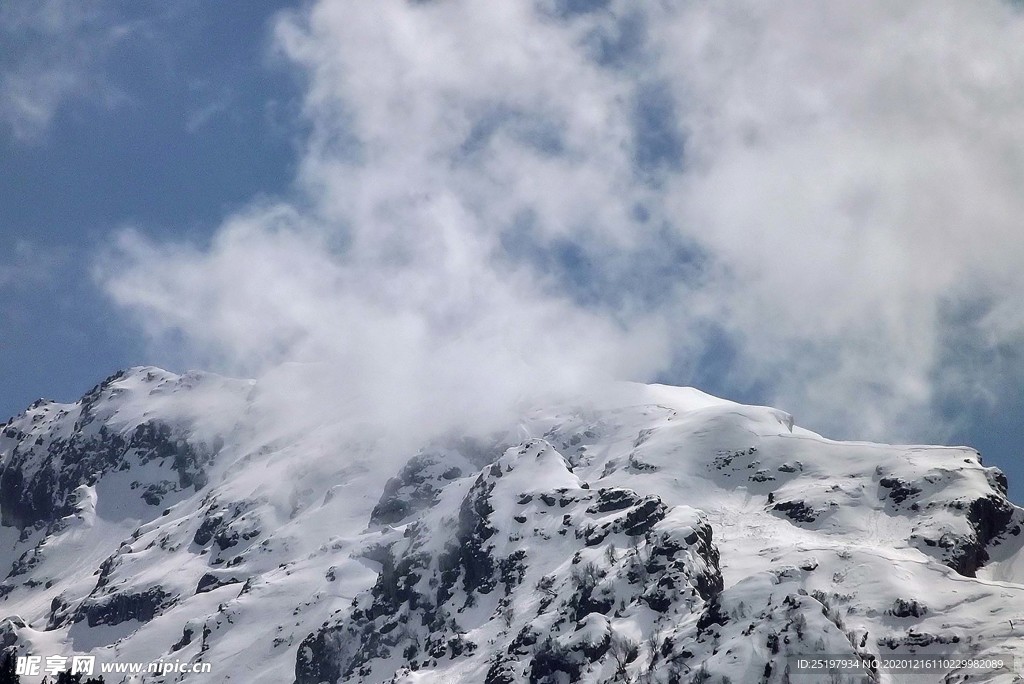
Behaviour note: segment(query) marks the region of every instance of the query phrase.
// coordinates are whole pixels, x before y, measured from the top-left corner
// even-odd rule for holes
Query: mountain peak
[[[691,388],[621,384],[603,394],[526,410],[490,439],[452,434],[426,442],[418,452],[395,452],[373,439],[355,439],[344,415],[310,430],[285,430],[265,406],[253,411],[254,383],[194,372],[178,375],[143,365],[114,374],[73,404],[39,404],[11,420],[0,434],[0,562],[10,569],[0,588],[6,610],[4,642],[21,653],[89,653],[104,661],[166,659],[215,663],[219,672],[186,675],[186,681],[223,681],[225,673],[250,672],[253,682],[437,682],[676,681],[706,672],[735,681],[785,681],[790,657],[819,653],[855,655],[1016,653],[1022,648],[1012,626],[1024,601],[1023,511],[1006,500],[1006,478],[967,448],[833,442],[797,426],[787,412],[720,400]],[[977,681],[1004,681],[993,672]]]

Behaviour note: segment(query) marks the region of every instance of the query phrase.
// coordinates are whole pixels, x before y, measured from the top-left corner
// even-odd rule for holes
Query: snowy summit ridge
[[[625,385],[601,399],[535,407],[491,437],[453,435],[403,455],[386,453],[372,440],[359,442],[328,420],[293,428],[261,400],[272,387],[203,373],[180,375],[145,366],[115,374],[72,405],[39,401],[0,428],[0,618],[0,646],[19,655],[93,654],[101,662],[169,660],[212,663],[209,674],[139,675],[124,681],[367,682],[777,682],[802,681],[791,670],[793,656],[871,654],[1014,655],[1024,664],[1024,511],[1006,500],[1006,478],[970,448],[835,442],[801,428],[784,411],[723,401],[689,388]],[[1012,667],[980,673],[950,668],[933,681],[1020,682]],[[876,672],[872,681],[923,681],[897,673]]]

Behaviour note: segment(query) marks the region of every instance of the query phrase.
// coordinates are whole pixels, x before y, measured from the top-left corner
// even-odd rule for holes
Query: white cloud
[[[67,256],[64,250],[42,249],[37,245],[26,240],[15,240],[4,257],[0,257],[0,294],[21,288],[38,286],[50,282],[58,269],[65,263]]]
[[[137,310],[149,335],[174,346],[179,330],[188,336],[187,359],[242,374],[282,373],[280,365],[298,361],[280,382],[293,383],[296,373],[310,383],[304,410],[313,416],[345,406],[344,414],[355,424],[394,425],[402,433],[431,434],[465,421],[483,430],[526,396],[588,387],[597,368],[609,376],[647,374],[663,362],[667,352],[655,323],[632,322],[628,329],[541,292],[531,273],[512,267],[497,267],[491,262],[484,245],[453,229],[412,254],[354,246],[349,253],[335,253],[328,245],[324,230],[284,206],[261,207],[226,224],[208,249],[155,247],[131,232],[122,235],[115,258],[106,265],[108,291],[116,301]],[[418,230],[444,233],[452,222],[461,222],[460,209],[447,197],[423,205],[424,220]]]
[[[769,386],[773,400],[824,431],[891,437],[926,435],[937,395],[964,388],[944,340],[953,330],[979,333],[976,360],[997,344],[1022,344],[1024,239],[1020,229],[1024,26],[1009,6],[993,3],[738,3],[620,4],[580,15],[526,3],[323,2],[279,21],[275,45],[308,78],[305,111],[312,129],[300,159],[298,200],[257,207],[227,220],[209,247],[155,244],[128,232],[100,273],[113,299],[137,312],[153,339],[184,338],[189,359],[259,374],[287,360],[323,363],[326,384],[366,398],[367,421],[396,410],[414,422],[493,414],[532,389],[567,388],[604,376],[643,379],[704,351],[706,329],[724,330],[736,351],[731,386]],[[962,302],[984,302],[986,314],[954,320],[946,314]],[[981,363],[971,383],[993,371]]]
[[[712,288],[711,298],[732,291],[724,321],[734,334],[744,336],[742,373],[771,378],[780,399],[828,424],[878,435],[919,432],[935,397],[935,375],[942,372],[941,342],[949,332],[941,310],[952,300],[993,296],[1002,308],[997,320],[1019,327],[1020,299],[1009,293],[1024,284],[1018,266],[1024,256],[1024,199],[1020,193],[1024,123],[1024,22],[1007,3],[855,3],[839,7],[785,2],[766,7],[701,5],[677,22],[659,22],[665,68],[685,74],[671,83],[693,104],[684,115],[690,134],[691,171],[676,179],[670,202],[682,228],[692,232],[723,266],[732,282]],[[992,339],[1007,340],[1005,329]]]
[[[122,97],[103,77],[99,65],[110,48],[122,38],[127,29],[113,20],[108,6],[95,0],[45,0],[30,3],[4,3],[0,8],[0,38],[5,46],[4,55],[0,60],[0,122],[15,140],[22,143],[38,141],[48,130],[59,109],[70,100],[79,98],[106,106]]]

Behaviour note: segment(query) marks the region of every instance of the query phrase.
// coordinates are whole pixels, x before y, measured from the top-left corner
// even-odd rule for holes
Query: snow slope
[[[537,407],[492,436],[450,435],[404,455],[391,452],[371,435],[356,440],[343,415],[262,400],[273,387],[196,372],[179,376],[154,368],[134,368],[106,380],[74,405],[38,402],[0,429],[0,565],[9,569],[1,584],[0,646],[38,655],[93,654],[102,662],[153,661],[209,662],[210,674],[141,675],[124,681],[255,682],[564,682],[817,681],[788,671],[792,657],[815,654],[936,654],[970,656],[1016,654],[1019,669],[910,675],[882,671],[868,681],[1019,681],[1024,658],[1024,511],[1007,502],[1005,478],[970,449],[835,442],[800,428],[783,411],[723,401],[686,387],[623,385],[597,398]]]

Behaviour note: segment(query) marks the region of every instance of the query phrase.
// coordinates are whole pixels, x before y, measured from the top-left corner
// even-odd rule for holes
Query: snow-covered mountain
[[[344,417],[295,420],[269,409],[267,384],[138,367],[109,378],[73,405],[39,401],[0,429],[0,566],[7,569],[0,585],[0,645],[23,655],[94,654],[99,662],[208,662],[211,672],[125,677],[124,681],[263,682],[733,682],[831,681],[824,675],[795,674],[793,656],[874,654],[1015,655],[1024,666],[1024,511],[1007,501],[1005,478],[970,449],[835,442],[800,428],[782,411],[727,402],[688,388],[625,385],[599,398],[534,407],[491,436],[453,434],[401,455],[339,427]],[[923,677],[877,671],[872,681],[1021,682],[1019,670],[1009,667],[982,673],[950,668]]]

